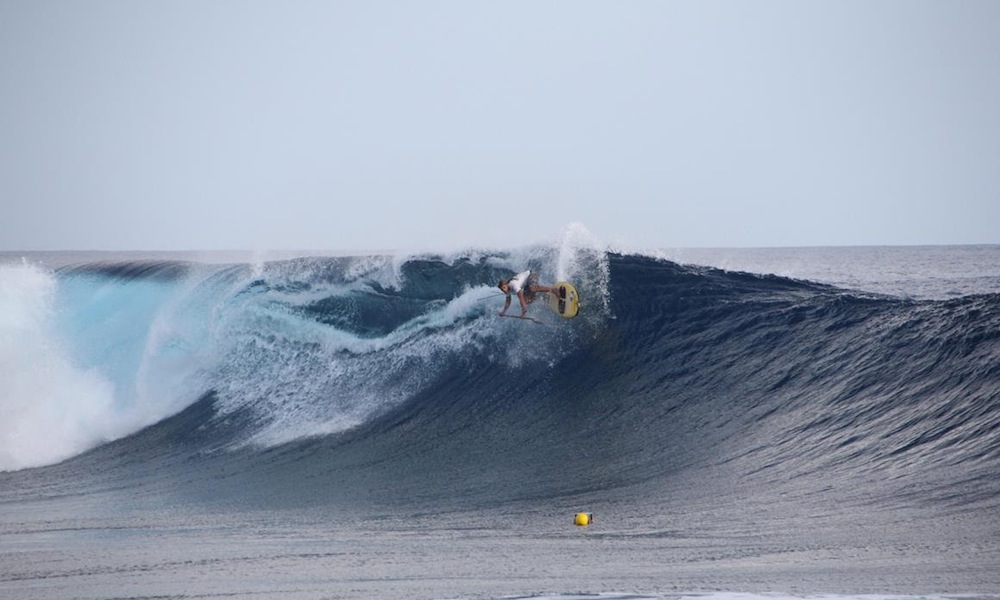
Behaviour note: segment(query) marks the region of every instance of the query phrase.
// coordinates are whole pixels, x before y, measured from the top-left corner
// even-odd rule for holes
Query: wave
[[[3,425],[3,469],[49,464],[129,433],[60,467],[127,456],[166,463],[176,454],[208,464],[227,455],[227,475],[237,495],[266,497],[268,502],[342,501],[356,503],[454,499],[500,502],[626,490],[665,502],[682,494],[717,494],[736,480],[796,494],[818,494],[842,481],[878,481],[873,486],[843,486],[852,501],[930,502],[959,509],[1000,504],[1000,294],[981,294],[938,302],[864,294],[800,280],[687,266],[639,255],[607,254],[581,242],[509,252],[469,252],[448,256],[308,258],[251,265],[203,265],[175,262],[83,265],[49,273],[22,266],[1,273],[21,313],[5,310],[4,404],[14,406],[15,419]],[[584,297],[585,315],[569,322],[533,306],[544,326],[494,316],[502,304],[494,281],[526,266],[541,272],[542,280],[572,279]],[[57,412],[73,407],[59,422],[79,434],[63,447],[40,449]],[[59,364],[51,389],[36,387],[31,364]]]

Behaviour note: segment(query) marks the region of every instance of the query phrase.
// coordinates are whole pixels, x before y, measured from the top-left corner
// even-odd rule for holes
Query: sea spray
[[[51,274],[31,265],[11,266],[0,266],[0,408],[4,417],[0,420],[0,470],[12,470],[57,462],[82,451],[93,445],[122,435],[130,430],[130,425],[114,419],[114,384],[94,370],[79,367],[53,329],[56,280]]]

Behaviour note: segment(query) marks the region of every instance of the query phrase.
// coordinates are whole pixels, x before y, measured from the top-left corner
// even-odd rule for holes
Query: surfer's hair
[[[508,285],[510,280],[508,279],[502,279],[498,281],[497,287],[502,290],[503,290],[504,286]]]

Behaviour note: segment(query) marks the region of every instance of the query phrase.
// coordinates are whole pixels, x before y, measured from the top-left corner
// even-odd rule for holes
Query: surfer
[[[528,305],[535,300],[537,293],[552,293],[558,291],[553,287],[540,285],[536,274],[526,270],[508,279],[499,280],[498,287],[506,296],[504,307],[500,313],[501,317],[505,315],[511,303],[511,292],[516,293],[521,307],[521,317],[525,317]]]

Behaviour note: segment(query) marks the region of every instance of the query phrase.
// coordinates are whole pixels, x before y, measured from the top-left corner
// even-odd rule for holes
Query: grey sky
[[[581,222],[602,241],[642,247],[966,243],[1000,243],[1000,1],[585,2],[81,1],[0,0],[0,250],[77,249],[448,249],[471,246],[512,246],[553,239],[568,222]]]

